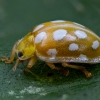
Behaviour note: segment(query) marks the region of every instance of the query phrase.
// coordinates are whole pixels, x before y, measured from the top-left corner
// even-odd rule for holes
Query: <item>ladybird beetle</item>
[[[14,46],[12,50],[12,53],[9,60],[6,56],[1,57],[2,61],[5,61],[5,63],[11,63],[15,60],[14,59],[16,53],[18,58],[17,57],[16,63],[13,69],[14,70],[16,70],[17,64],[18,66],[19,61],[23,61],[28,60],[28,64],[26,70],[26,71],[30,69],[36,62],[38,58],[46,63],[51,69],[55,69],[63,73],[67,76],[69,73],[69,71],[68,70],[64,70],[61,68],[54,65],[54,63],[61,63],[63,67],[68,67],[81,70],[85,75],[87,78],[92,76],[90,72],[89,72],[82,66],[80,66],[72,64],[73,63],[99,63],[100,61],[100,38],[93,32],[89,29],[84,26],[77,23],[63,20],[55,20],[57,21],[52,21],[40,24],[41,25],[38,25],[30,32],[23,38],[17,41]]]

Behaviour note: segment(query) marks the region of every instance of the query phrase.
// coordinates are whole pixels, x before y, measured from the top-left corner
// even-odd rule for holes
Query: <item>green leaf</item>
[[[73,69],[69,69],[70,71],[70,75],[66,77],[60,73],[54,70],[52,70],[42,61],[38,60],[34,67],[32,69],[28,74],[24,74],[23,70],[27,67],[27,62],[19,64],[17,70],[14,72],[12,69],[15,63],[15,62],[11,64],[5,64],[4,62],[0,61],[0,100],[52,100],[84,100],[100,100],[100,64],[92,65],[87,65],[81,64],[86,67],[86,69],[92,73],[93,77],[89,79],[87,79],[83,73],[81,71]],[[18,1],[10,0],[0,0],[0,52],[0,56],[4,55],[9,57],[11,52],[11,49],[16,41],[26,35],[34,26],[43,22],[60,19],[68,20],[76,22],[82,24],[87,27],[94,31],[94,32],[100,36],[100,0],[29,0],[31,1],[25,0],[16,0]]]

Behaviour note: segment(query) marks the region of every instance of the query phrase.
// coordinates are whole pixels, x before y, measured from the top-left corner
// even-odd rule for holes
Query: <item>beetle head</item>
[[[35,51],[34,43],[33,40],[34,42],[34,37],[31,32],[30,33],[20,40],[19,40],[17,44],[16,51],[17,55],[20,60],[24,60],[28,59],[33,56]]]

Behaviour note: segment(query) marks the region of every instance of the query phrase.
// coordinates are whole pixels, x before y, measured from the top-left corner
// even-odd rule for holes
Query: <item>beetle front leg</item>
[[[26,69],[25,68],[25,72],[29,72],[29,71],[33,66],[36,62],[37,60],[37,56],[35,54],[34,56],[30,58]]]
[[[13,68],[13,71],[16,71],[17,66],[20,60],[18,59],[17,59],[15,64]]]
[[[14,59],[16,50],[16,45],[18,43],[15,43],[15,45],[13,47],[12,52],[9,60],[7,57],[3,56],[2,55],[1,60],[5,62],[6,63],[12,63]]]

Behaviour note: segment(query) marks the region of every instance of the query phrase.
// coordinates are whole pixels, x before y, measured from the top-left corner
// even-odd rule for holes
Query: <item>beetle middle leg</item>
[[[65,70],[61,68],[57,67],[52,63],[50,63],[46,62],[47,65],[52,69],[58,70],[60,72],[67,76],[69,75],[69,71],[67,70]]]
[[[66,63],[62,63],[63,68],[64,67],[68,67],[81,70],[85,75],[88,79],[89,78],[93,75],[84,68],[86,67],[75,65],[74,65]]]

